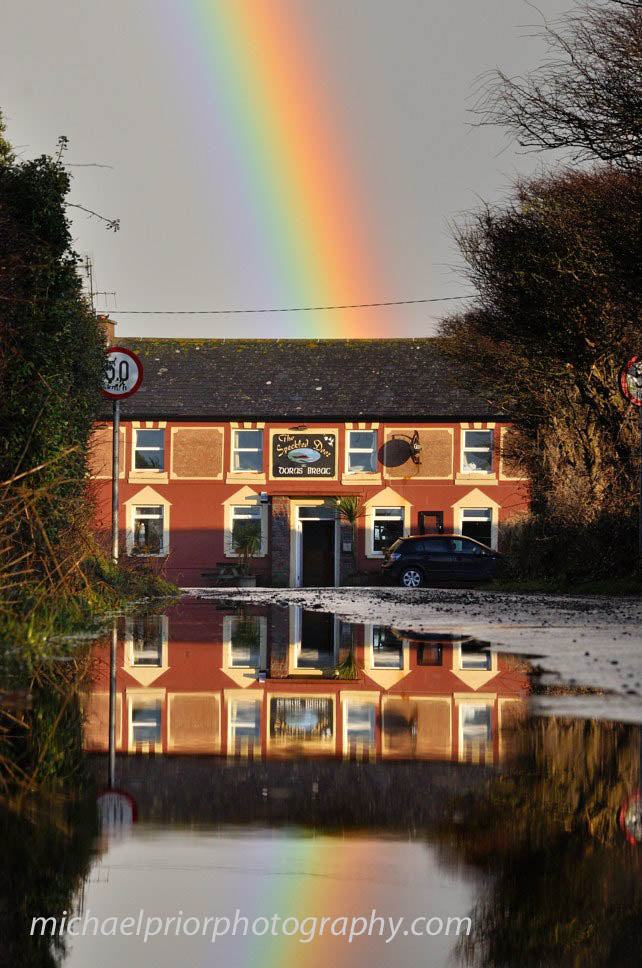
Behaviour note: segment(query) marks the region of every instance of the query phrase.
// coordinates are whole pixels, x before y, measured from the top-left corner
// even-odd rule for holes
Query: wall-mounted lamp
[[[422,446],[420,442],[418,431],[415,430],[412,436],[397,433],[393,434],[395,438],[400,438],[408,440],[410,451],[410,457],[415,464],[420,464],[421,462],[420,455],[422,450]]]

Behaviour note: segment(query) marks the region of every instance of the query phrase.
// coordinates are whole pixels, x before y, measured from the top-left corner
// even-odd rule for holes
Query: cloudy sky
[[[542,58],[545,47],[534,35],[542,15],[555,20],[572,0],[538,0],[537,9],[521,0],[115,0],[4,0],[0,16],[0,100],[10,139],[23,158],[54,151],[59,134],[70,138],[66,158],[73,176],[72,201],[122,223],[116,234],[78,210],[72,210],[76,249],[93,260],[95,289],[116,294],[99,296],[95,304],[118,320],[120,335],[257,336],[419,335],[434,332],[434,319],[457,303],[298,313],[238,313],[227,315],[132,315],[125,310],[265,309],[458,296],[469,292],[448,225],[483,199],[499,200],[509,192],[512,180],[542,164],[541,158],[519,155],[500,130],[472,128],[470,112],[482,74],[498,66],[510,74],[526,71]]]

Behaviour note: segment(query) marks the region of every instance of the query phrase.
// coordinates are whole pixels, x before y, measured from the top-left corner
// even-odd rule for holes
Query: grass
[[[149,570],[139,567],[116,566],[107,558],[95,557],[85,562],[83,570],[87,580],[85,585],[72,594],[47,595],[34,603],[31,588],[26,584],[22,595],[14,599],[9,610],[0,611],[0,648],[7,647],[42,655],[49,651],[52,639],[91,632],[102,624],[101,620],[110,614],[134,604],[148,602],[155,599],[173,600],[181,593],[178,588]]]

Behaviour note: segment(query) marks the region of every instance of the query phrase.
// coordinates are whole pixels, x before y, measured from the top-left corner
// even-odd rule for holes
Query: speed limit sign
[[[110,347],[107,351],[107,364],[103,381],[102,394],[111,400],[118,400],[126,398],[134,394],[140,388],[143,378],[143,366],[137,355],[127,348],[117,347]]]

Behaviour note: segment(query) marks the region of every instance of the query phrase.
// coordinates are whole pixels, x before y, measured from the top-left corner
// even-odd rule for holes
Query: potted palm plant
[[[335,508],[338,519],[349,526],[350,534],[350,553],[349,557],[350,561],[351,573],[348,577],[352,582],[356,583],[358,570],[356,549],[357,531],[358,519],[365,515],[367,508],[358,495],[351,495],[339,498],[335,498]]]
[[[260,525],[249,521],[239,532],[234,540],[234,551],[239,560],[239,572],[240,576],[238,581],[239,587],[256,587],[256,576],[251,573],[251,559],[260,551],[261,539]]]

